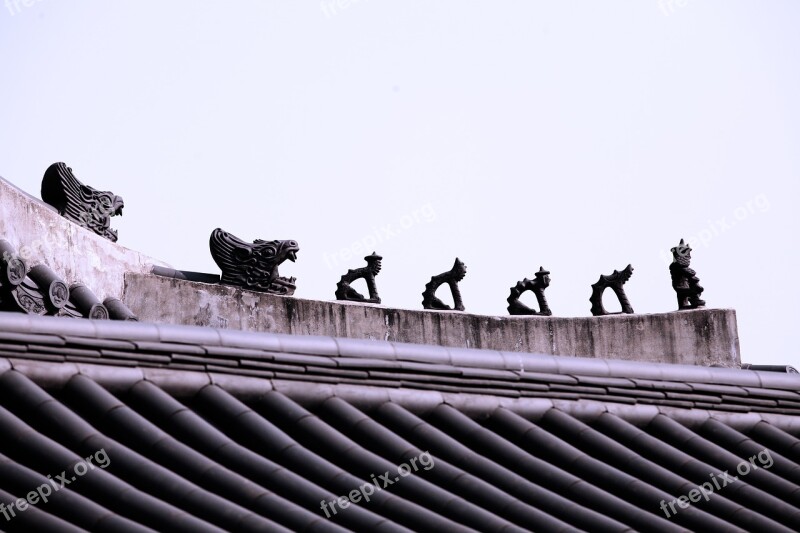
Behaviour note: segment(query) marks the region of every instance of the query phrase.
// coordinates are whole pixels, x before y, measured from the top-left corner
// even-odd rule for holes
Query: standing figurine
[[[669,267],[672,280],[672,286],[677,294],[679,310],[693,309],[705,306],[705,301],[699,298],[703,291],[703,287],[699,285],[699,279],[696,275],[696,273],[690,266],[692,248],[681,239],[679,245],[671,249],[673,256],[673,261]]]

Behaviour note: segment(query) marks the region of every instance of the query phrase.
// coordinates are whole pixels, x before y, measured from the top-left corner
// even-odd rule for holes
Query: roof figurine
[[[250,290],[288,296],[294,294],[296,287],[294,277],[288,278],[279,276],[278,268],[286,259],[295,262],[299,246],[296,240],[275,240],[269,241],[257,239],[252,243],[248,243],[229,233],[218,228],[212,231],[209,244],[212,257],[222,272],[220,283],[244,288]]]
[[[621,271],[616,270],[610,275],[601,275],[598,281],[592,285],[592,294],[589,301],[592,303],[591,311],[594,316],[601,316],[620,313],[610,313],[603,307],[602,300],[603,291],[610,287],[616,295],[621,305],[621,313],[630,314],[635,313],[625,293],[623,286],[630,278],[633,272],[633,268],[630,264]]]
[[[453,298],[453,309],[459,311],[465,311],[458,283],[466,276],[466,265],[456,257],[453,267],[448,271],[438,275],[432,276],[431,281],[426,284],[426,290],[422,293],[423,299],[422,305],[425,309],[440,310],[450,310],[450,307],[435,296],[435,292],[442,284],[446,283],[449,285]]]
[[[510,294],[507,300],[509,304],[507,309],[511,315],[538,315],[551,316],[552,312],[549,307],[544,294],[545,289],[550,285],[550,272],[545,270],[541,265],[539,271],[535,273],[535,280],[525,278],[514,286],[510,288]],[[532,309],[520,301],[520,296],[525,292],[530,290],[535,294],[539,307],[539,311]]]
[[[46,170],[42,180],[41,195],[44,201],[57,209],[60,215],[115,243],[118,239],[117,231],[111,229],[111,216],[122,215],[124,203],[122,198],[110,192],[97,190],[80,182],[74,175],[71,168],[61,161],[53,164]]]
[[[696,271],[690,268],[691,254],[692,248],[682,238],[679,245],[671,249],[673,256],[673,261],[669,267],[672,280],[672,287],[676,291],[679,309],[678,310],[694,309],[705,306],[705,301],[699,298],[703,291],[703,287],[699,285],[699,279],[696,275]]]
[[[341,276],[340,280],[337,284],[337,289],[335,293],[337,300],[363,302],[380,304],[381,302],[376,286],[375,277],[380,273],[382,256],[378,255],[374,252],[370,255],[363,258],[367,261],[367,266],[356,269],[348,269],[347,273]],[[362,278],[365,280],[370,298],[366,298],[350,285],[355,281]]]

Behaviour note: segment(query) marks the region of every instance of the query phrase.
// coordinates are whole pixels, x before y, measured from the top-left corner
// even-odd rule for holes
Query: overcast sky
[[[331,300],[339,277],[373,249],[385,257],[377,285],[385,306],[418,309],[425,283],[461,258],[469,269],[461,288],[468,313],[505,315],[510,286],[544,266],[552,272],[547,298],[556,316],[589,316],[591,283],[630,262],[636,270],[625,288],[636,313],[658,313],[677,309],[668,269],[669,251],[682,237],[692,240],[694,262],[709,307],[736,308],[743,362],[800,365],[797,335],[800,299],[797,207],[800,178],[800,1],[674,0],[500,2],[359,0],[207,2],[9,0],[0,9],[0,175],[38,198],[43,171],[53,162],[64,160],[84,183],[123,196],[125,216],[113,219],[121,244],[163,260],[180,269],[219,273],[207,249],[210,232],[218,226],[244,239],[296,239],[301,246],[297,264],[285,263],[280,274],[298,277],[296,297]],[[619,309],[608,293],[605,306]]]

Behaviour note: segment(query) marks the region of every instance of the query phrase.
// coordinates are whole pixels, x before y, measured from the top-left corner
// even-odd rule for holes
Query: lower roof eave
[[[123,392],[142,380],[148,380],[175,397],[191,397],[206,386],[215,384],[241,400],[255,399],[274,389],[304,406],[316,405],[332,397],[338,397],[355,406],[367,411],[388,402],[395,403],[414,413],[424,415],[442,404],[447,404],[474,418],[489,417],[497,408],[505,408],[533,421],[539,420],[548,410],[555,408],[583,421],[591,421],[602,413],[609,412],[635,425],[644,426],[661,413],[689,427],[697,427],[712,418],[740,431],[747,431],[761,420],[792,434],[800,434],[800,417],[775,413],[710,411],[705,409],[621,403],[583,399],[577,401],[534,397],[512,398],[487,394],[474,394],[337,383],[321,383],[296,380],[268,379],[230,374],[169,369],[135,367],[127,368],[81,363],[34,361],[26,359],[0,358],[0,374],[13,369],[23,374],[42,387],[58,389],[76,375],[85,375],[112,392]]]

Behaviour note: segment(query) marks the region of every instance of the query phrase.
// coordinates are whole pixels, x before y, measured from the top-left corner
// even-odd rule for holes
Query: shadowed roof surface
[[[93,470],[8,522],[0,517],[0,528],[10,530],[206,530],[397,531],[406,530],[559,531],[800,530],[800,441],[797,437],[800,379],[797,375],[434,347],[374,341],[250,333],[204,328],[52,318],[0,313],[0,500],[9,504],[101,448],[108,454],[108,468]],[[726,471],[739,479],[666,519],[662,506]],[[371,497],[327,517],[320,506],[388,474]],[[768,452],[772,464],[738,475],[738,464]],[[397,465],[417,459],[416,468],[407,478],[398,476]],[[430,468],[420,467],[425,452],[431,457]]]

